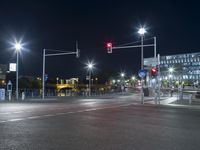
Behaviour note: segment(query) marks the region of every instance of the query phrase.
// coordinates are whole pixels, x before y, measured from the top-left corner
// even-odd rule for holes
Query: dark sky
[[[23,38],[24,45],[25,49],[20,56],[20,75],[42,75],[42,51],[44,48],[61,49],[68,51],[75,51],[75,41],[78,40],[81,51],[81,57],[77,60],[74,55],[52,57],[47,59],[47,66],[46,73],[50,76],[75,77],[85,75],[84,63],[89,59],[93,59],[96,63],[96,72],[100,72],[104,70],[108,70],[125,71],[130,74],[137,71],[140,66],[140,49],[124,49],[116,51],[112,54],[106,54],[105,43],[108,41],[112,41],[114,45],[118,45],[139,40],[137,32],[139,26],[146,25],[148,32],[144,38],[149,38],[155,36],[157,37],[157,47],[158,51],[161,55],[165,55],[189,52],[198,52],[200,49],[200,10],[198,1],[184,1],[168,0],[164,1],[156,0],[134,0],[128,1],[90,0],[86,1],[80,0],[58,0],[54,1],[20,0],[15,1],[5,0],[0,0],[0,63],[7,64],[15,61],[16,55],[9,49],[11,45],[9,43],[15,37],[18,39]],[[153,48],[145,48],[145,57],[153,56]]]

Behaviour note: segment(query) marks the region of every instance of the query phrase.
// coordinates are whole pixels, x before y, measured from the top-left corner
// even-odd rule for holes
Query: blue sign
[[[48,74],[45,74],[44,78],[46,82],[48,79]]]
[[[146,70],[142,69],[141,70],[140,69],[138,73],[139,77],[144,78],[145,77],[147,73],[146,74]]]

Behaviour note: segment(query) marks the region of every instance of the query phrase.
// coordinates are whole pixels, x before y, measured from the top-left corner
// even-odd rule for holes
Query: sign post
[[[143,84],[143,80],[146,76],[147,73],[146,70],[142,69],[140,71],[139,69],[138,75],[141,79],[141,103],[144,104],[144,93]]]
[[[10,80],[9,80],[7,84],[7,88],[9,99],[8,97],[9,101],[11,100],[12,88],[12,84]]]

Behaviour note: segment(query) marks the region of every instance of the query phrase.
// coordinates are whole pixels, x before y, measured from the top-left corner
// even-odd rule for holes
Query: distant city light
[[[134,80],[137,78],[134,76],[133,75],[131,79]]]
[[[174,71],[174,68],[172,67],[171,67],[167,70],[171,73],[175,72]]]
[[[124,77],[125,75],[125,73],[121,73],[121,77]]]
[[[112,80],[113,84],[117,81],[116,80]]]

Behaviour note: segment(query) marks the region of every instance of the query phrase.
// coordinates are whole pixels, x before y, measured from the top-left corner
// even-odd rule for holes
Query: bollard
[[[9,91],[8,94],[9,101],[11,101],[11,91]]]
[[[23,91],[22,93],[22,100],[26,99],[25,98],[25,95]]]
[[[142,92],[142,104],[144,104],[144,92]]]

